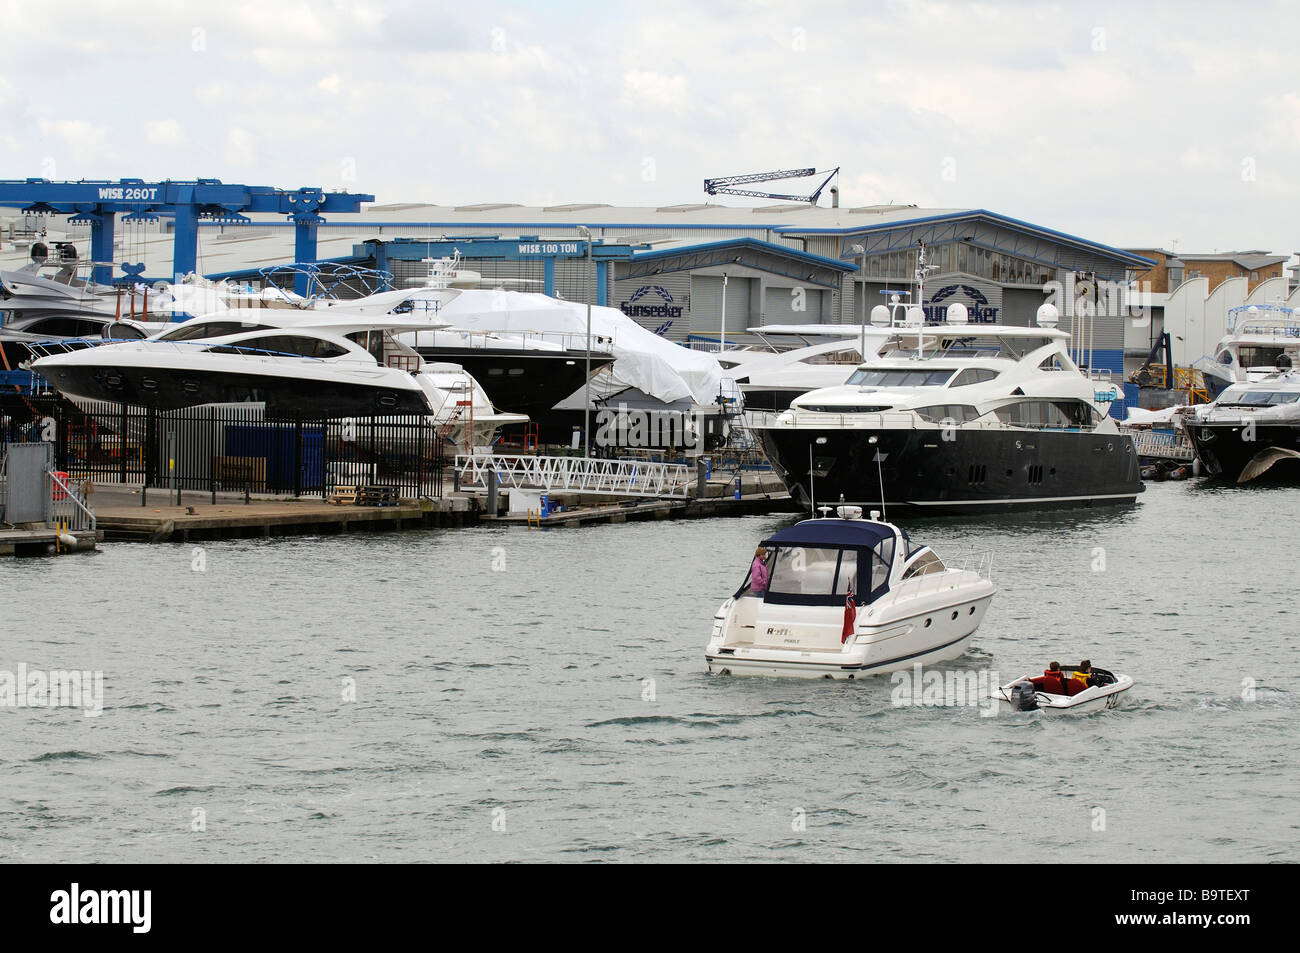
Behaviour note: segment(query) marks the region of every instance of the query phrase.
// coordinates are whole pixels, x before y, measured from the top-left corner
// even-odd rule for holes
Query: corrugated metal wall
[[[794,292],[795,288],[769,285],[765,288],[762,323],[765,325],[783,323],[821,323],[823,290],[806,287],[802,287],[802,303]],[[803,310],[794,310],[800,302],[803,306]]]
[[[720,317],[723,305],[723,280],[721,276],[705,275],[693,275],[691,279],[691,296],[694,333],[716,337],[720,329]],[[729,333],[740,333],[755,323],[751,313],[752,279],[729,276],[726,288],[726,328]]]

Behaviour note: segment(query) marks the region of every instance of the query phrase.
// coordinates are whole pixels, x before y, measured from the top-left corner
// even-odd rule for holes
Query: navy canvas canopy
[[[804,520],[803,522],[779,531],[763,541],[763,546],[823,546],[841,548],[875,548],[881,541],[895,538],[891,527],[870,521],[834,519]]]
[[[855,601],[860,604],[872,601],[884,593],[888,587],[888,575],[894,554],[894,530],[890,526],[866,520],[819,519],[804,521],[775,533],[763,541],[762,545],[779,548],[815,547],[848,550],[856,553],[857,579],[873,580],[873,564],[878,563],[882,570],[882,579],[871,591],[855,593]],[[831,593],[815,594],[776,593],[769,587],[764,596],[765,602],[785,604],[835,604],[845,598]]]

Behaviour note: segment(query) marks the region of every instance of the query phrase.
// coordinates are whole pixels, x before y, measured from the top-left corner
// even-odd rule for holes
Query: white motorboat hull
[[[1117,673],[1115,682],[1109,685],[1091,687],[1074,696],[1065,696],[1040,691],[1035,693],[1038,706],[1035,710],[1050,713],[1088,714],[1118,707],[1124,695],[1134,685],[1133,678]],[[1014,713],[1020,711],[1011,700],[1011,687],[1018,682],[1028,680],[1030,676],[1026,675],[997,689],[991,697],[997,704],[997,714]]]
[[[974,633],[982,621],[997,587],[972,573],[962,573],[972,579],[940,593],[916,595],[904,593],[906,605],[865,606],[859,610],[854,637],[838,648],[822,644],[803,647],[804,635],[794,624],[784,628],[789,634],[763,633],[769,640],[779,636],[793,644],[786,646],[724,639],[724,634],[735,622],[736,600],[728,600],[715,618],[714,632],[705,654],[710,673],[721,674],[813,678],[849,679],[910,669],[917,663],[924,665],[954,660],[966,652]]]

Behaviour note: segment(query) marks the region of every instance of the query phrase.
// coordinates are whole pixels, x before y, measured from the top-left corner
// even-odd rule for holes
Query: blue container
[[[324,445],[323,432],[320,428],[304,426],[302,430],[302,461],[295,460],[295,430],[292,424],[283,425],[268,424],[264,425],[227,425],[225,429],[225,455],[233,457],[260,457],[265,459],[266,490],[271,491],[292,491],[295,487],[295,468],[299,469],[301,474],[300,488],[304,491],[318,489],[324,485]]]

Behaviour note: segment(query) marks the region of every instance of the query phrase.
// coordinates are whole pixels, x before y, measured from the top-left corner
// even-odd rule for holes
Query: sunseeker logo
[[[15,671],[0,670],[0,707],[35,708],[80,707],[86,717],[96,717],[103,713],[103,672],[29,669],[25,663],[20,663]]]
[[[50,922],[57,925],[78,925],[124,924],[131,925],[134,933],[148,933],[151,928],[151,890],[84,890],[74,881],[68,890],[53,891],[51,898]]]
[[[978,289],[970,285],[961,284],[947,286],[935,292],[931,298],[929,303],[923,306],[926,321],[936,323],[946,320],[946,304],[940,304],[955,295],[963,294],[970,302],[961,302],[968,307],[968,319],[973,322],[984,323],[996,323],[998,313],[1000,308],[992,306],[988,298]]]
[[[681,318],[684,308],[675,304],[672,296],[665,288],[657,286],[642,286],[625,301],[620,303],[620,309],[626,315],[630,317]],[[648,295],[657,295],[664,303],[662,304],[640,305],[635,302]]]

